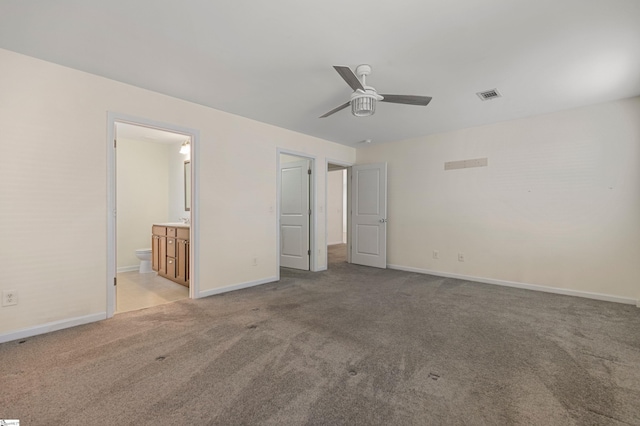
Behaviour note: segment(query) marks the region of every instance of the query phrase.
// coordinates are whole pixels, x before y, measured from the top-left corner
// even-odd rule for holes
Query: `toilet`
[[[149,273],[153,272],[151,263],[152,253],[152,248],[146,248],[144,249],[139,249],[135,250],[136,257],[141,260],[139,268],[139,273]]]

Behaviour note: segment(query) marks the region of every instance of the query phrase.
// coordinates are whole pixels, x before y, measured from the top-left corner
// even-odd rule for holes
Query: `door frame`
[[[351,190],[352,192],[351,183],[351,168],[355,163],[336,160],[329,158],[325,158],[325,204],[328,199],[328,168],[329,164],[333,164],[345,167],[347,175],[347,221],[346,234],[347,232],[347,239],[346,243],[347,247],[347,262],[351,264]],[[328,236],[328,214],[325,214],[325,243],[327,242]],[[328,251],[327,249],[328,245],[326,245],[324,259],[325,269],[328,269]],[[325,213],[326,211],[326,205],[325,207]]]
[[[277,183],[276,194],[276,207],[275,211],[276,215],[275,221],[276,225],[276,247],[277,269],[277,280],[280,280],[280,215],[281,193],[281,174],[280,170],[281,166],[280,158],[282,154],[294,156],[309,160],[309,166],[311,170],[310,181],[309,199],[311,212],[309,225],[310,233],[309,239],[310,261],[310,271],[315,272],[319,272],[316,246],[317,237],[317,214],[316,209],[317,203],[316,174],[316,157],[306,153],[278,147],[276,150],[276,179]]]
[[[117,274],[117,259],[116,255],[117,243],[117,224],[116,179],[117,175],[116,164],[116,123],[123,123],[167,131],[184,135],[190,139],[191,151],[191,188],[190,251],[189,256],[190,272],[189,298],[200,298],[199,283],[199,181],[198,176],[199,160],[199,130],[109,111],[107,115],[107,214],[107,261],[106,294],[106,307],[107,319],[114,316],[116,305],[116,290],[114,284]]]

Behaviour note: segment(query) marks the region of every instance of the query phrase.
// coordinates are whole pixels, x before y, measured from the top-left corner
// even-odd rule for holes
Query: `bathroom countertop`
[[[173,223],[154,223],[154,225],[158,226],[173,227],[190,228],[190,224],[186,224],[181,222],[175,222]]]

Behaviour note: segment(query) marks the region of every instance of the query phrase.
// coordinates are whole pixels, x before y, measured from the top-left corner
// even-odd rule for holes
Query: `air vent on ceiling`
[[[478,92],[477,94],[481,100],[486,101],[484,100],[489,100],[501,97],[501,94],[496,90],[498,89],[493,89],[491,90],[484,91],[482,92]]]

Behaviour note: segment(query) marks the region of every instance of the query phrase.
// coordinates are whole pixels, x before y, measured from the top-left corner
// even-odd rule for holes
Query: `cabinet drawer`
[[[175,238],[167,237],[166,240],[166,256],[169,257],[176,257],[176,247],[177,241]]]
[[[154,226],[156,225],[152,226],[152,234],[155,235],[165,236],[166,234],[166,229],[168,228],[161,226]]]
[[[172,237],[176,237],[176,228],[167,228],[167,236]]]
[[[177,238],[185,240],[189,240],[190,234],[190,229],[188,228],[177,228]]]
[[[171,257],[167,257],[166,260],[166,274],[169,278],[174,279],[175,279],[176,275],[176,259]]]

